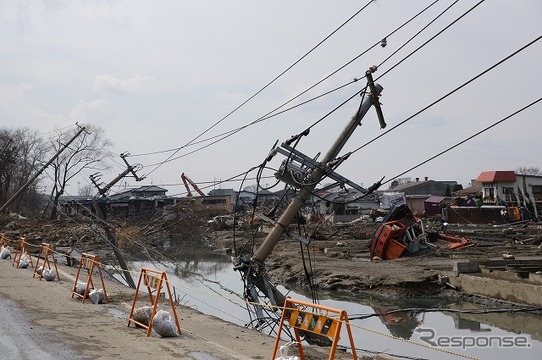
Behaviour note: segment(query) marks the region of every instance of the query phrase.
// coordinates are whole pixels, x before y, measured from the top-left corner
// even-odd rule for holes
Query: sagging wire
[[[494,127],[511,118],[534,105],[541,101],[542,101],[542,97],[541,97],[520,109],[487,127],[470,136],[448,148],[429,158],[414,166],[391,178],[383,183],[385,184],[392,181],[413,170],[423,165],[448,152],[470,140],[478,136]]]
[[[309,288],[311,296],[312,302],[319,305],[319,297],[317,291],[318,287],[317,286],[316,280],[314,276],[313,265],[312,260],[311,262],[310,248],[308,245],[304,246],[303,242],[299,241],[300,246],[301,258],[305,275],[306,278],[309,284]],[[306,249],[308,260],[309,266],[309,270],[307,267],[307,261],[305,258],[305,249]],[[301,214],[298,212],[298,219],[301,218]],[[300,231],[298,235],[303,236]],[[298,227],[299,225],[299,220],[298,221]]]
[[[382,312],[378,312],[367,314],[349,314],[349,320],[364,320],[373,317],[379,317],[391,315],[399,313],[446,313],[473,314],[477,315],[486,314],[511,313],[531,313],[537,315],[542,315],[542,307],[526,307],[508,308],[486,309],[488,308],[480,309],[455,309],[438,307],[440,308],[425,308],[412,307],[408,308],[403,308]]]
[[[252,202],[252,210],[251,221],[255,220],[256,216],[256,211],[258,200],[260,190],[267,190],[271,189],[279,183],[278,179],[275,184],[270,187],[263,188],[260,183],[262,178],[262,174],[265,169],[271,169],[267,167],[266,168],[267,160],[258,166],[251,168],[247,173],[247,174],[251,171],[258,169],[256,177],[256,191],[254,194],[255,196]],[[240,255],[246,249],[250,242],[252,242],[252,248],[254,248],[256,232],[257,232],[257,227],[251,227],[252,232],[250,237],[241,248],[238,250],[235,244],[235,236],[234,239],[234,251],[236,256]],[[244,185],[241,183],[240,188]]]
[[[225,287],[219,282],[208,279],[203,275],[190,270],[164,254],[153,248],[150,248],[155,254],[168,261],[176,267],[182,267],[184,272],[190,275],[197,281],[210,290],[220,295],[217,291],[206,284],[206,282],[213,283],[226,292],[236,296],[242,299],[243,297],[232,290]],[[99,230],[91,223],[91,230],[110,246],[132,261],[137,261],[139,260],[121,250],[118,246],[114,244]],[[169,265],[155,259],[150,255],[148,247],[135,240],[130,238],[131,242],[144,249],[150,262],[154,264],[155,260],[164,266],[169,267]],[[109,222],[103,220],[108,226],[113,227]],[[118,274],[123,278],[123,274],[117,270]],[[67,216],[60,208],[60,212]],[[239,304],[228,300],[231,302],[239,306]],[[90,214],[93,218],[96,215]],[[200,301],[199,299],[195,299]]]
[[[231,115],[236,111],[247,103],[272,84],[292,68],[300,62],[317,48],[326,41],[360,13],[374,1],[370,0],[369,2],[348,19],[316,45],[282,72],[263,87],[226,115],[192,140],[188,142],[185,146],[179,148],[165,160],[148,173],[149,175],[158,169],[162,165],[167,162],[172,160],[173,156],[184,147],[188,146],[200,137],[215,127]]]
[[[349,82],[308,100],[278,112],[278,110],[284,107],[296,99],[300,97],[337,73],[379,45],[384,47],[387,42],[386,40],[422,14],[438,2],[440,0],[436,0],[430,4],[398,27],[368,48],[346,63],[329,74],[294,97],[250,123],[244,126],[238,128],[197,142],[193,141],[190,143],[193,145],[208,141],[223,136],[218,142],[250,126],[301,106],[346,87],[360,80],[361,79],[355,78]],[[143,154],[133,155],[131,156],[142,156],[179,150],[189,145],[186,145],[180,148],[147,153]],[[191,152],[181,156],[169,159],[169,161],[178,159],[192,153]],[[160,163],[147,165],[152,166],[159,165]],[[206,146],[195,150],[198,151],[205,148]],[[391,56],[382,62],[383,63],[391,57]],[[413,38],[418,35],[421,31],[413,37]]]

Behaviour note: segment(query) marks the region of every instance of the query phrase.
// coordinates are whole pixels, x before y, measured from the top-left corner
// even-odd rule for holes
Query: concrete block
[[[453,267],[453,271],[458,274],[465,273],[473,273],[480,272],[479,264],[474,262],[458,261],[456,262],[455,262]]]

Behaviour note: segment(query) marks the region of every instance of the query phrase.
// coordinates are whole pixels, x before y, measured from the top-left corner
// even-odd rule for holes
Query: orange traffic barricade
[[[132,323],[143,328],[147,329],[147,337],[150,336],[152,329],[152,320],[157,311],[157,309],[162,287],[166,286],[173,315],[179,335],[181,335],[181,327],[177,315],[174,300],[167,276],[165,272],[155,270],[147,268],[142,268],[140,274],[134,297],[134,299],[128,321],[128,327]],[[134,314],[141,284],[142,282],[147,289],[151,307],[152,308],[149,320],[149,324],[144,324],[134,319]]]
[[[82,253],[77,273],[72,291],[72,298],[75,296],[82,298],[82,303],[84,303],[91,289],[94,289],[94,285],[92,277],[96,268],[99,275],[104,295],[105,302],[108,302],[108,299],[103,276],[101,269],[99,265],[98,256],[85,253]],[[76,291],[79,278],[80,278],[81,270],[85,270],[87,272],[88,276],[85,289],[83,294],[81,294]]]
[[[50,255],[56,272],[57,279],[60,281],[59,273],[56,261],[54,257],[54,251],[52,245],[45,243],[40,244],[40,249],[36,263],[33,275],[34,278],[37,273],[39,276],[39,280],[41,281],[43,277],[44,272],[46,269],[50,270],[53,269],[49,260]],[[43,256],[44,261],[41,272],[38,274],[38,270],[40,261]]]
[[[346,327],[348,334],[352,351],[353,359],[357,359],[356,350],[347,314],[345,311],[304,301],[287,298],[284,304],[284,307],[278,329],[273,352],[271,359],[274,360],[280,344],[282,328],[286,322],[294,331],[300,358],[302,360],[306,360],[301,342],[300,331],[309,332],[329,338],[332,342],[330,351],[329,360],[334,359],[343,323]],[[306,310],[311,307],[315,312]]]
[[[9,246],[7,238],[4,233],[0,233],[0,247],[7,247]]]
[[[16,252],[14,256],[12,265],[19,269],[21,262],[21,260],[26,256],[28,257],[30,266],[33,267],[33,263],[32,258],[28,249],[28,244],[25,237],[21,237],[18,243],[18,248],[17,246]]]

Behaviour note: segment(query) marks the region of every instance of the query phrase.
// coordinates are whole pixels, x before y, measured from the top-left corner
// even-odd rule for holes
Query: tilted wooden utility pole
[[[79,128],[79,130],[67,143],[62,146],[52,158],[40,169],[31,177],[27,181],[17,192],[0,207],[0,214],[4,212],[12,202],[26,190],[41,174],[77,137],[85,130],[85,126]]]
[[[125,159],[128,154],[124,153],[120,155],[127,167],[125,170],[109,183],[102,188],[100,186],[97,181],[97,175],[91,175],[91,180],[92,182],[98,190],[99,196],[94,198],[93,202],[93,206],[96,212],[96,217],[99,219],[106,234],[107,239],[110,243],[113,251],[123,271],[124,276],[127,283],[130,287],[135,289],[136,287],[135,283],[132,277],[122,254],[118,248],[116,239],[111,230],[111,227],[107,221],[98,201],[100,198],[106,201],[106,194],[111,187],[130,173],[135,177],[136,181],[140,181],[144,179],[144,177],[139,177],[136,173],[135,167],[129,164]]]
[[[269,298],[274,305],[282,305],[286,298],[273,286],[268,281],[264,266],[265,261],[288,228],[291,222],[320,181],[332,171],[330,164],[336,159],[342,149],[357,127],[361,125],[361,121],[372,105],[376,109],[381,128],[386,126],[379,102],[379,96],[383,88],[373,82],[372,74],[377,68],[372,66],[366,73],[370,93],[365,97],[356,113],[339,136],[323,159],[319,163],[314,162],[314,166],[310,172],[306,174],[308,178],[300,186],[298,193],[291,201],[288,207],[276,222],[274,226],[261,245],[255,252],[250,260],[234,259],[235,268],[245,273],[246,277],[250,283],[247,288],[256,287]],[[377,189],[380,185],[380,180],[368,189],[367,194]],[[289,144],[283,143],[282,147],[290,149]],[[254,297],[254,291],[250,295]]]

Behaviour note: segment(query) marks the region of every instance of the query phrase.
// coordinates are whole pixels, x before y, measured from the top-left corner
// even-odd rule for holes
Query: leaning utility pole
[[[71,144],[84,130],[85,132],[85,126],[79,128],[79,130],[65,145],[61,147],[53,157],[39,170],[30,178],[27,181],[17,192],[0,207],[0,214],[20,195],[32,184],[51,163]]]
[[[113,250],[118,261],[123,271],[124,276],[127,283],[130,287],[135,289],[136,286],[122,254],[118,248],[116,239],[111,230],[111,227],[107,221],[97,198],[95,197],[93,201],[93,206],[96,212],[96,216],[100,221]],[[129,164],[125,158],[130,154],[124,153],[119,155],[124,161],[128,169],[126,169],[108,184],[101,188],[97,181],[99,180],[99,175],[95,174],[91,175],[90,178],[92,182],[98,190],[99,198],[102,198],[106,203],[106,194],[110,188],[123,178],[130,173],[135,177],[136,181],[140,181],[144,179],[144,177],[139,177],[136,173],[135,167]]]
[[[381,181],[379,181],[366,190],[353,184],[333,171],[337,164],[345,159],[336,159],[340,152],[357,127],[361,125],[361,121],[372,105],[376,109],[381,128],[386,126],[379,102],[379,97],[383,88],[379,85],[374,83],[372,75],[376,70],[376,66],[372,66],[366,73],[370,93],[365,98],[357,111],[323,159],[318,162],[299,152],[289,145],[298,138],[293,138],[281,144],[281,148],[274,148],[267,160],[268,161],[278,152],[287,156],[287,160],[281,165],[281,169],[275,174],[278,179],[286,182],[299,189],[298,193],[291,201],[288,207],[276,222],[273,228],[261,245],[255,252],[249,261],[241,257],[233,260],[235,269],[243,272],[248,282],[248,290],[254,302],[256,295],[254,288],[257,288],[266,295],[273,305],[281,306],[285,302],[285,297],[267,279],[264,263],[282,236],[287,230],[289,225],[317,185],[325,176],[343,183],[351,185],[367,195],[375,190],[381,185]],[[308,131],[298,136],[309,134]],[[294,165],[296,161],[299,165]]]

